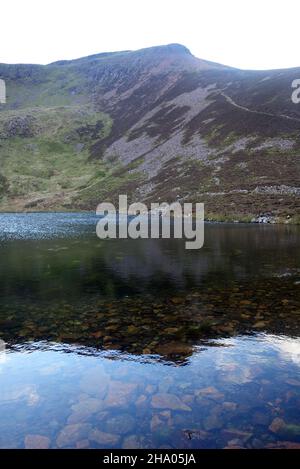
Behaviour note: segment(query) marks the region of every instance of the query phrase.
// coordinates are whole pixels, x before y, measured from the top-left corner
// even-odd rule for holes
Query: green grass
[[[141,179],[141,175],[137,172],[131,173],[127,171],[137,169],[142,160],[131,163],[128,168],[124,168],[115,161],[106,161],[90,158],[90,147],[96,142],[109,135],[113,123],[109,115],[100,112],[96,112],[92,105],[82,105],[26,108],[19,110],[9,110],[0,113],[0,211],[24,209],[35,210],[44,209],[34,202],[40,200],[49,202],[48,209],[70,210],[82,207],[91,207],[125,187],[130,192],[130,185]],[[30,137],[18,136],[8,136],[7,125],[11,121],[16,122],[29,116],[31,120],[30,131],[34,134]]]
[[[48,68],[46,69],[42,68],[35,74],[31,71],[31,75],[26,78],[23,76],[22,80],[14,79],[6,79],[7,91],[7,108],[32,108],[33,105],[39,107],[44,107],[65,106],[75,104],[87,104],[90,100],[86,91],[86,82],[83,75],[76,72],[72,66],[62,68],[58,67]]]
[[[43,195],[48,197],[62,191],[76,192],[94,180],[104,178],[109,172],[111,168],[100,160],[90,160],[89,146],[95,141],[109,135],[112,122],[108,115],[97,112],[90,106],[85,106],[63,106],[52,108],[37,108],[14,111],[10,110],[0,113],[0,134],[2,138],[0,142],[0,165],[1,169],[0,188],[0,206],[7,203],[7,198],[21,197],[34,198]],[[33,119],[33,128],[34,136],[30,137],[15,136],[7,138],[6,126],[8,122],[28,116]],[[100,131],[95,130],[100,122]],[[83,129],[80,134],[77,129]],[[88,135],[91,131],[93,136]],[[76,144],[81,144],[78,148]]]

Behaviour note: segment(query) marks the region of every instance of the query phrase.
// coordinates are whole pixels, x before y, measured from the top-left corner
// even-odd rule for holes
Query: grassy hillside
[[[66,208],[77,192],[91,184],[96,180],[100,180],[106,177],[110,171],[109,165],[101,162],[89,161],[89,147],[90,143],[109,134],[111,126],[111,120],[109,116],[94,109],[91,105],[48,107],[43,106],[18,110],[11,110],[0,113],[0,129],[1,173],[2,187],[7,188],[1,192],[1,210],[7,210],[22,209],[22,204],[25,209],[40,207],[50,208],[54,205],[58,208]]]

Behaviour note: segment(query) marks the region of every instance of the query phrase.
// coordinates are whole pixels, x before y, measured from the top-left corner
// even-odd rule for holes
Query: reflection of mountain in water
[[[3,260],[0,265],[1,303],[36,301],[51,301],[55,298],[65,299],[69,304],[83,298],[87,302],[94,296],[93,301],[100,297],[117,297],[139,293],[154,293],[158,295],[171,294],[179,289],[183,291],[210,283],[217,287],[234,280],[256,277],[272,276],[276,273],[283,273],[288,269],[295,269],[300,263],[300,256],[297,250],[299,235],[298,227],[284,226],[213,225],[207,224],[205,230],[205,247],[198,251],[186,251],[182,240],[98,240],[94,234],[80,238],[75,237],[46,240],[27,240],[2,243],[0,255]],[[90,224],[89,233],[94,233],[95,225]],[[92,217],[88,217],[88,222],[94,221]],[[74,229],[71,225],[71,235]]]

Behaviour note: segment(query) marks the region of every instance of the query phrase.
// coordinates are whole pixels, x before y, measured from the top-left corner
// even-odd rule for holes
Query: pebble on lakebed
[[[27,434],[24,441],[25,449],[49,449],[51,443],[50,438],[40,435],[33,435]]]

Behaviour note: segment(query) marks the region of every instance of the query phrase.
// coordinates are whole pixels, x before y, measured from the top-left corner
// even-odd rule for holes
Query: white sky
[[[9,63],[39,63],[43,64],[62,59],[70,59],[106,51],[132,49],[177,42],[185,45],[198,57],[237,67],[262,69],[300,66],[299,40],[300,22],[300,0],[110,0],[0,0],[0,62]]]

